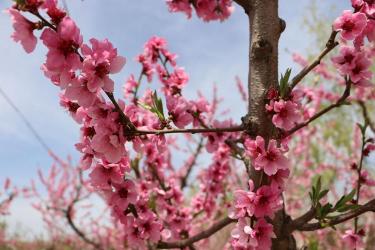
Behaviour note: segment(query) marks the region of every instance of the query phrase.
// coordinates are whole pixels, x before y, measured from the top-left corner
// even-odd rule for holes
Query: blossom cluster
[[[375,35],[374,31],[375,25],[374,15],[375,11],[375,5],[366,1],[358,0],[352,0],[352,4],[354,8],[354,12],[350,10],[345,10],[340,17],[337,18],[334,22],[333,27],[335,31],[339,32],[342,40],[342,44],[340,47],[340,54],[332,59],[339,71],[344,76],[348,76],[352,82],[354,86],[363,87],[361,88],[372,86],[371,82],[372,74],[370,70],[371,62],[371,58],[374,56],[372,51],[365,48],[364,46],[366,38],[372,44],[375,40]],[[353,45],[349,44],[353,41]]]
[[[218,102],[215,96],[211,103],[202,95],[193,101],[185,97],[183,91],[189,80],[188,74],[177,63],[177,56],[169,51],[166,40],[156,36],[147,41],[142,52],[135,59],[142,69],[137,79],[132,73],[123,86],[124,99],[117,101],[113,94],[115,84],[111,77],[123,68],[126,61],[108,39],[100,40],[93,38],[86,43],[77,25],[58,4],[57,0],[20,0],[7,11],[11,17],[14,29],[12,37],[16,42],[20,42],[26,52],[31,53],[36,47],[38,40],[36,33],[40,31],[40,39],[47,50],[45,63],[41,66],[45,75],[52,83],[60,88],[60,103],[80,126],[80,140],[75,146],[82,156],[79,169],[75,169],[73,174],[69,173],[67,165],[56,158],[62,168],[52,167],[48,178],[40,175],[41,182],[48,188],[50,202],[47,206],[35,205],[45,216],[44,220],[52,227],[54,216],[63,216],[65,210],[57,209],[51,214],[50,208],[66,208],[79,201],[81,197],[93,190],[99,194],[108,207],[115,225],[119,230],[111,240],[126,243],[118,243],[118,249],[126,248],[143,249],[162,243],[183,240],[206,228],[208,219],[214,220],[227,212],[226,208],[231,207],[230,217],[238,222],[231,234],[231,244],[234,249],[266,250],[271,248],[272,238],[276,237],[270,221],[283,206],[282,195],[286,188],[285,183],[292,169],[287,154],[289,150],[289,138],[269,138],[258,136],[251,138],[236,132],[221,132],[220,129],[236,126],[230,119],[219,121],[214,118]],[[352,0],[354,11],[345,11],[334,23],[334,32],[341,32],[340,54],[332,60],[341,73],[361,90],[371,85],[372,74],[370,70],[371,58],[375,55],[374,50],[365,47],[366,40],[374,42],[374,5],[370,1]],[[279,135],[283,135],[314,115],[323,100],[336,101],[339,97],[320,88],[283,89],[270,88],[266,96],[265,107]],[[207,168],[198,172],[194,186],[200,189],[187,198],[184,194],[188,178],[197,156],[193,153],[181,171],[177,171],[172,161],[171,148],[180,149],[178,138],[164,136],[160,131],[173,129],[182,130],[188,128],[217,128],[218,132],[203,132],[200,139],[205,143],[197,143],[197,153],[203,148],[212,156]],[[226,19],[233,11],[232,0],[166,0],[171,12],[183,12],[190,18],[194,9],[198,17],[206,21]],[[229,198],[238,183],[231,159],[233,154],[244,158],[257,177],[247,181],[248,190],[239,189],[234,192],[234,201]],[[359,233],[348,230],[342,238],[355,247],[361,245]],[[337,80],[322,62],[314,71],[325,79]],[[374,182],[367,171],[362,171],[360,178],[364,185],[373,186]],[[243,144],[244,155],[240,155],[227,143],[235,141]],[[314,132],[301,130],[301,137],[311,138]],[[82,181],[80,173],[88,170],[88,181]],[[373,143],[364,148],[367,153],[374,150]],[[85,188],[83,195],[78,189],[68,190],[71,186]],[[186,135],[188,143],[195,144],[193,136]],[[295,59],[305,66],[307,62],[295,55]],[[302,146],[292,153],[300,154],[306,147]],[[35,188],[31,188],[34,196],[41,198]],[[147,78],[149,85],[142,85],[142,78]],[[36,17],[36,21],[29,20],[26,15]],[[308,105],[303,105],[302,97],[306,97]],[[159,91],[152,91],[155,81]],[[247,100],[247,96],[242,89],[242,99]],[[75,210],[65,212],[73,217]],[[306,160],[304,166],[308,167],[311,163]],[[312,178],[311,174],[306,174],[305,179]],[[101,236],[97,229],[93,234]],[[100,242],[103,247],[111,245]],[[327,169],[328,165],[320,167]]]
[[[76,144],[76,148],[82,155],[80,168],[90,171],[88,184],[103,197],[110,208],[113,219],[122,225],[125,241],[128,245],[138,249],[146,248],[148,244],[157,244],[160,240],[167,241],[177,240],[185,237],[195,230],[192,226],[193,213],[199,214],[203,212],[212,217],[219,209],[217,201],[228,184],[229,162],[231,152],[225,141],[236,136],[234,133],[209,133],[202,135],[207,141],[206,148],[208,152],[214,153],[213,162],[208,169],[199,174],[201,185],[206,194],[200,193],[192,197],[193,207],[186,206],[180,183],[183,178],[172,168],[169,145],[173,143],[173,139],[158,135],[133,136],[131,133],[137,130],[159,130],[167,128],[203,127],[213,126],[222,127],[233,125],[231,120],[220,122],[213,119],[217,99],[210,104],[201,94],[197,100],[189,100],[181,94],[189,79],[184,69],[178,66],[176,60],[177,56],[168,50],[166,41],[159,37],[153,37],[145,44],[143,52],[135,59],[141,66],[141,72],[137,81],[132,74],[124,84],[124,97],[131,102],[127,104],[122,100],[115,100],[113,95],[114,85],[111,75],[119,72],[125,64],[125,58],[119,55],[117,50],[108,39],[98,40],[93,38],[86,44],[80,31],[75,22],[60,8],[56,0],[38,1],[28,0],[16,3],[8,12],[12,18],[14,28],[13,39],[21,43],[27,53],[31,53],[37,44],[36,31],[41,30],[40,39],[47,49],[46,59],[42,67],[45,76],[61,89],[60,104],[81,127],[80,142]],[[216,1],[199,1],[197,10],[204,20],[213,20],[229,15],[230,1],[220,1],[216,7]],[[147,87],[141,96],[141,81],[144,76],[151,83],[156,77],[160,85],[160,91],[166,99],[165,106],[155,92]],[[22,12],[27,12],[39,19],[35,22],[26,18]],[[63,181],[57,189],[65,191],[66,185]],[[59,207],[70,206],[66,203],[51,205]],[[126,146],[127,142],[131,142],[131,146]],[[71,197],[64,202],[72,201]]]
[[[235,202],[233,211],[231,217],[239,220],[236,227],[232,232],[232,245],[234,249],[253,249],[257,250],[270,249],[272,238],[276,237],[273,231],[273,226],[267,222],[266,218],[273,218],[275,214],[282,206],[281,194],[283,190],[284,183],[289,175],[289,161],[285,155],[287,150],[286,145],[279,147],[276,140],[271,139],[266,146],[264,138],[257,136],[255,140],[247,139],[245,142],[246,153],[254,167],[258,171],[261,176],[258,184],[255,184],[251,179],[248,184],[250,191],[240,190],[235,191]],[[269,181],[265,183],[264,180]]]
[[[220,0],[216,1],[208,0],[166,0],[168,7],[171,12],[181,12],[185,14],[189,18],[191,18],[194,9],[197,15],[197,16],[207,22],[209,21],[216,20],[224,21],[226,19],[230,16],[234,9],[232,5],[232,0]]]

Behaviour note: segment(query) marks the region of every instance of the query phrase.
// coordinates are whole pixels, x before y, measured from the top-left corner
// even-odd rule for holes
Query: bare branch
[[[65,212],[66,217],[69,225],[78,236],[85,242],[91,245],[97,249],[102,249],[99,244],[89,239],[75,224],[73,220],[72,215],[73,204],[74,203],[70,204],[68,208]]]
[[[311,64],[307,66],[303,69],[293,78],[291,83],[290,86],[290,90],[292,90],[302,79],[316,67],[320,64],[321,60],[339,44],[339,43],[335,41],[335,40],[337,33],[336,31],[332,31],[332,32],[329,39],[326,44],[325,48],[321,53]]]
[[[223,219],[214,224],[209,228],[187,239],[185,239],[180,241],[172,242],[160,242],[158,243],[157,248],[162,249],[185,248],[184,247],[190,246],[194,243],[201,240],[209,237],[228,225],[236,221],[227,217]]]
[[[358,103],[362,110],[363,116],[365,121],[373,132],[374,134],[375,132],[375,125],[373,121],[372,121],[368,112],[368,111],[367,107],[363,101],[358,101]]]
[[[187,185],[187,181],[192,170],[197,161],[197,159],[200,154],[203,147],[203,137],[201,137],[197,147],[194,153],[192,160],[188,166],[186,173],[181,179],[181,187],[180,185],[181,190],[184,189]]]

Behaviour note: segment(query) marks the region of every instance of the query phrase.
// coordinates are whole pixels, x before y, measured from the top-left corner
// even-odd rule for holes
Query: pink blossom
[[[256,238],[255,239],[256,234],[255,230],[251,228],[250,224],[246,218],[240,218],[237,223],[235,228],[231,231],[231,235],[234,240],[232,243],[232,245],[235,249],[242,248],[254,247],[258,246],[258,242]]]
[[[105,156],[106,160],[107,160],[111,163],[116,163],[121,160],[121,159],[125,154],[125,147],[124,145],[125,141],[123,137],[115,134],[95,134],[93,138],[91,143],[92,147],[96,152],[101,153]]]
[[[341,46],[340,49],[340,54],[337,56],[332,58],[332,60],[338,68],[341,73],[345,75],[352,69],[355,67],[355,59],[357,55],[358,52],[356,51],[354,47],[345,46]]]
[[[301,119],[301,115],[299,111],[298,110],[298,105],[295,103],[291,101],[286,101],[281,99],[281,100],[273,102],[273,110],[275,113],[273,116],[272,121],[275,125],[277,127],[281,128],[285,130],[289,130],[293,128]]]
[[[87,87],[91,92],[95,92],[102,87],[104,91],[109,92],[113,92],[114,84],[113,80],[109,79],[109,74],[117,73],[121,70],[125,63],[125,58],[117,55],[117,49],[106,39],[102,41],[95,39],[90,39],[90,43],[92,44],[92,48],[85,44],[83,45],[81,49],[84,56],[83,67],[83,72],[88,79]]]
[[[232,5],[232,1],[230,0],[220,0],[216,1],[206,0],[197,0],[195,5],[196,7],[196,11],[197,15],[205,21],[209,21],[216,20],[224,21],[226,19],[230,16],[234,9]]]
[[[362,170],[360,179],[361,183],[365,184],[363,185],[371,186],[375,186],[375,180],[372,178],[367,170]]]
[[[31,53],[35,48],[37,43],[37,39],[33,33],[34,29],[36,28],[35,24],[30,21],[23,16],[18,10],[11,8],[10,8],[5,11],[9,14],[10,14],[11,18],[13,24],[14,32],[11,36],[14,41],[16,42],[20,42],[24,49],[27,53]]]
[[[273,227],[271,224],[267,223],[265,219],[263,218],[258,219],[254,228],[251,228],[250,224],[247,219],[241,217],[236,225],[236,227],[232,230],[231,235],[233,239],[231,243],[235,250],[270,250],[272,243],[272,238],[276,237],[273,231]]]
[[[166,49],[167,43],[165,39],[160,37],[154,36],[145,44],[144,51],[144,56],[149,59],[151,63],[156,63],[159,58],[161,52],[162,53],[166,51]]]
[[[241,218],[247,216],[245,215],[252,216],[254,213],[254,202],[255,193],[242,190],[238,190],[234,192],[235,201],[234,208],[234,214],[231,215],[231,218]]]
[[[231,215],[232,218],[241,218],[247,216],[252,216],[261,217],[268,216],[272,218],[276,210],[280,208],[281,202],[280,197],[280,191],[279,187],[275,185],[267,186],[266,185],[262,186],[255,191],[253,182],[250,179],[249,184],[249,191],[239,190],[235,191],[234,196],[235,194],[234,214]]]
[[[160,234],[162,227],[161,223],[156,220],[155,215],[151,217],[146,219],[137,219],[136,222],[137,225],[140,230],[140,237],[144,240],[149,240],[154,243],[158,242],[160,239]]]
[[[265,143],[263,137],[257,136],[255,141],[251,140],[246,140],[245,145],[247,154],[254,160],[255,170],[262,170],[269,176],[274,175],[280,169],[289,169],[289,162],[287,158],[283,154],[282,150],[277,147],[277,143],[274,139],[270,140],[266,151],[265,147]]]
[[[58,7],[57,4],[57,0],[45,0],[42,6],[41,7],[47,10],[47,13],[51,19],[53,23],[58,24],[60,23],[62,19],[66,16],[66,12]]]
[[[115,206],[121,210],[121,211],[125,211],[128,207],[129,204],[133,204],[136,202],[137,196],[135,185],[132,181],[129,180],[125,180],[121,183],[113,183],[113,187],[116,188],[114,192],[108,195],[108,201],[110,205]]]
[[[341,37],[346,40],[352,40],[362,33],[366,25],[367,21],[366,15],[362,13],[353,13],[349,10],[345,10],[342,15],[335,20],[333,26],[335,31],[341,31]]]
[[[280,191],[277,186],[261,186],[261,187],[257,189],[255,196],[253,197],[254,215],[259,218],[260,217],[268,216],[271,218],[273,218],[275,212],[281,207],[280,192]]]
[[[188,18],[191,18],[192,12],[192,8],[189,0],[168,0],[166,1],[170,12],[182,12],[186,14]]]
[[[356,12],[360,11],[364,13],[373,18],[375,17],[375,2],[371,0],[351,0],[353,8],[357,11]]]
[[[353,230],[346,230],[344,235],[342,237],[343,241],[347,244],[349,248],[354,249],[359,249],[364,247],[364,243],[362,237],[354,232]]]
[[[167,95],[173,95],[181,93],[182,88],[186,85],[189,79],[189,77],[183,68],[175,68],[173,72],[171,73],[169,77],[163,78],[161,80],[164,85],[164,90]]]
[[[123,87],[124,95],[125,98],[130,98],[130,97],[133,93],[134,95],[137,88],[138,88],[139,84],[135,79],[133,73],[127,80],[124,85]]]
[[[98,98],[98,93],[95,93],[89,90],[88,85],[88,79],[84,76],[83,75],[79,77],[72,79],[71,82],[64,92],[65,96],[72,101],[76,101],[78,105],[87,108],[94,104],[94,103]]]
[[[273,231],[273,226],[267,222],[266,221],[265,219],[261,218],[259,218],[254,228],[255,234],[255,239],[257,240],[258,244],[255,250],[267,250],[271,249],[272,243],[272,238],[276,238],[276,236]]]
[[[97,164],[92,172],[90,173],[91,183],[94,186],[102,189],[106,189],[111,188],[110,184],[114,182],[118,183],[121,183],[123,177],[120,172],[119,166],[116,164]]]
[[[167,96],[167,107],[172,120],[175,125],[179,128],[183,128],[189,124],[193,121],[193,119],[192,115],[188,112],[190,109],[190,105],[188,101],[183,97],[179,96]]]
[[[288,169],[279,169],[276,174],[269,177],[271,181],[272,184],[277,185],[280,187],[284,187],[285,182],[289,176],[290,172],[290,170]]]
[[[80,58],[76,51],[82,44],[82,36],[80,35],[80,31],[73,20],[68,17],[64,17],[57,27],[57,32],[49,28],[45,29],[41,35],[41,39],[45,45],[49,50],[47,54],[47,58],[43,68],[47,76],[53,79],[57,78],[57,83],[60,82],[59,78],[62,73],[68,74],[69,71],[79,69],[81,66]],[[65,85],[60,87],[66,87]]]
[[[355,59],[355,67],[351,69],[349,73],[351,80],[355,83],[359,82],[362,79],[370,79],[372,75],[371,71],[369,69],[371,65],[371,61],[363,54],[359,54]]]
[[[191,105],[191,110],[194,114],[193,118],[194,118],[193,122],[193,126],[198,127],[202,125],[201,123],[203,122],[204,123],[206,119],[206,117],[204,113],[208,113],[211,112],[211,108],[207,100],[202,96],[200,96],[198,100],[192,101],[190,101]]]

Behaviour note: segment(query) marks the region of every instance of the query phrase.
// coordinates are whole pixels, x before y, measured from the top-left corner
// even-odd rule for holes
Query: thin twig
[[[358,101],[358,103],[362,110],[363,118],[364,116],[365,123],[367,123],[370,128],[374,134],[375,132],[375,125],[373,121],[371,120],[367,107],[363,101]]]
[[[365,131],[361,131],[362,133],[362,139],[361,154],[359,162],[359,165],[357,169],[358,178],[357,181],[357,186],[356,195],[355,204],[359,204],[360,194],[360,192],[362,181],[361,173],[362,171],[364,156],[364,151],[366,143],[366,138]],[[355,234],[358,230],[358,218],[356,217],[354,221]],[[367,124],[365,120],[365,129],[367,126]]]
[[[187,168],[187,170],[184,176],[181,177],[181,184],[180,186],[181,190],[184,189],[187,185],[187,181],[191,172],[197,161],[197,159],[201,152],[203,148],[204,143],[203,145],[204,140],[203,137],[201,137],[198,143],[198,145],[195,151],[192,159],[190,163]]]
[[[335,41],[336,35],[337,35],[337,31],[332,31],[332,32],[326,44],[325,48],[321,53],[311,64],[307,66],[303,69],[293,78],[291,83],[290,86],[290,90],[292,90],[302,79],[316,67],[318,66],[323,58],[336,47],[339,43]]]

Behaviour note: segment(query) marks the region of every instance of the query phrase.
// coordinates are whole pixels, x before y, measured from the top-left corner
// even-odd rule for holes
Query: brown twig
[[[159,242],[157,246],[158,249],[166,249],[181,248],[181,249],[185,247],[190,246],[194,243],[206,238],[207,238],[214,234],[218,231],[230,224],[236,221],[236,220],[227,217],[219,221],[214,224],[209,228],[187,239],[182,240],[173,242]]]
[[[73,230],[82,240],[91,245],[97,249],[102,249],[99,244],[89,239],[75,224],[73,220],[72,215],[73,204],[71,204],[65,212],[65,215],[67,219],[69,225]]]
[[[187,185],[187,181],[191,172],[197,161],[197,159],[201,152],[203,148],[204,143],[203,145],[204,140],[202,136],[199,141],[196,149],[193,156],[192,160],[189,165],[188,164],[187,170],[185,175],[181,177],[181,184],[180,186],[181,190],[185,188]]]
[[[363,101],[358,101],[358,103],[362,110],[363,118],[364,116],[365,123],[367,123],[369,127],[373,132],[374,134],[375,132],[375,125],[373,121],[371,120],[367,107]]]
[[[325,48],[321,53],[311,64],[307,66],[303,69],[293,78],[291,83],[290,86],[290,90],[292,90],[302,79],[316,67],[318,66],[323,58],[336,47],[339,43],[335,41],[336,35],[337,35],[337,31],[332,31],[332,32],[326,44]]]
[[[333,226],[344,222],[357,217],[367,212],[375,212],[375,199],[373,199],[360,207],[344,214],[338,216],[332,219],[326,224],[322,225],[322,224],[318,222],[316,223],[310,223],[301,225],[297,227],[292,227],[290,232],[293,232],[294,230],[303,231],[313,231],[331,226]]]
[[[359,163],[359,165],[357,169],[357,176],[358,174],[357,184],[356,195],[355,204],[359,204],[360,195],[360,191],[362,182],[361,172],[362,172],[363,163],[364,155],[364,151],[366,143],[366,138],[365,131],[362,130],[362,140],[361,153]],[[354,221],[355,234],[358,230],[358,218],[356,217]],[[367,127],[367,123],[365,120],[365,128]]]

